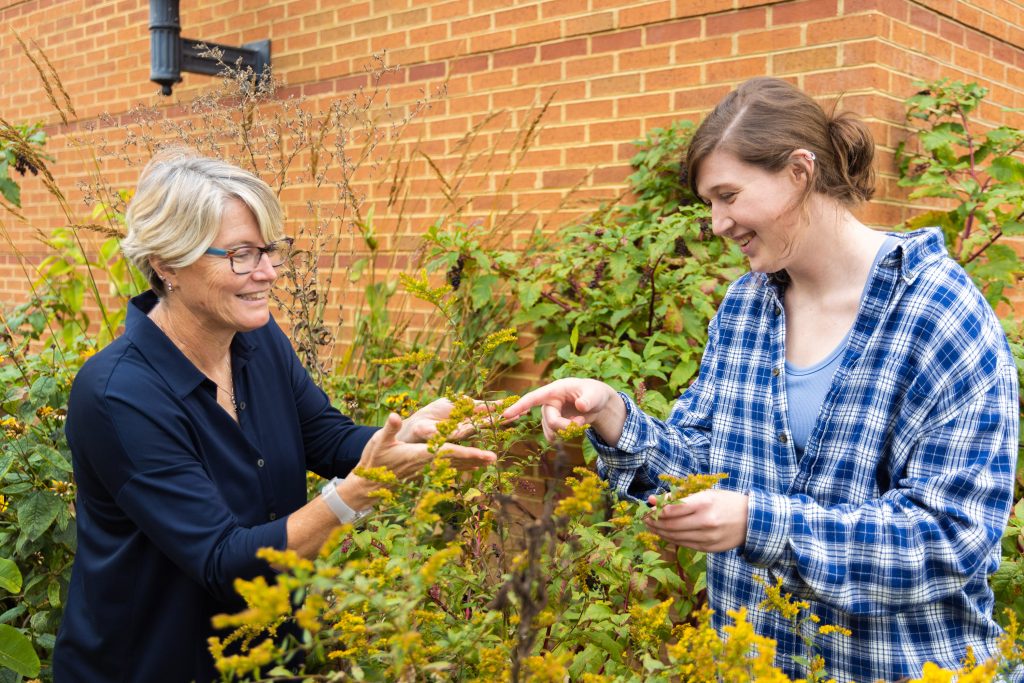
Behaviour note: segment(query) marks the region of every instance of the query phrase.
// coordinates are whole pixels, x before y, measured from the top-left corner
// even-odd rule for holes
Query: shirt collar
[[[178,396],[184,397],[193,391],[207,379],[147,315],[159,301],[154,292],[148,291],[131,299],[127,308],[125,327],[125,336],[139,351],[142,356],[167,383]],[[232,359],[236,367],[244,366],[257,346],[248,333],[236,333],[233,338],[231,346]]]
[[[906,233],[887,233],[900,238],[899,243],[882,261],[880,265],[897,269],[906,282],[911,283],[923,269],[933,262],[948,255],[942,230],[937,227],[929,227]]]

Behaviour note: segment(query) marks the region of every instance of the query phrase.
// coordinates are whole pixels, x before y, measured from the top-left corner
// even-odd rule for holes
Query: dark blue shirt
[[[273,321],[254,332],[236,334],[230,349],[239,420],[237,424],[216,401],[216,387],[177,348],[146,315],[158,299],[150,292],[131,300],[124,334],[89,360],[79,372],[71,390],[66,428],[78,487],[77,512],[78,547],[71,578],[70,592],[53,659],[56,683],[75,681],[207,681],[216,677],[206,640],[213,634],[211,616],[244,606],[232,587],[234,580],[271,572],[255,554],[260,547],[286,547],[286,517],[307,502],[306,470],[328,477],[348,474],[375,429],[357,426],[331,406],[328,396],[310,380],[283,332]]]

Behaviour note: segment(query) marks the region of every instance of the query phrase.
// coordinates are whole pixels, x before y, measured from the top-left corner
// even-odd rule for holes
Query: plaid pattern
[[[793,677],[807,674],[791,657],[822,654],[829,674],[839,681],[891,681],[920,674],[925,661],[956,669],[970,646],[980,661],[995,655],[1000,629],[990,616],[994,600],[986,579],[1000,564],[999,541],[1010,511],[1018,436],[1017,374],[1005,336],[995,315],[961,268],[947,256],[940,230],[931,229],[905,234],[874,269],[845,351],[800,461],[789,438],[785,385],[784,317],[780,285],[767,275],[749,273],[733,285],[711,325],[699,376],[664,422],[644,414],[624,394],[628,415],[617,449],[590,435],[599,453],[599,470],[621,494],[639,498],[660,488],[658,474],[727,472],[722,487],[749,494],[748,530],[744,547],[708,556],[708,594],[718,630],[731,622],[725,612],[745,606],[757,631],[780,642],[777,664]],[[791,633],[790,623],[757,607],[766,594],[753,577],[784,581],[784,590],[809,601],[820,622],[849,628],[854,636],[816,635],[814,653]]]

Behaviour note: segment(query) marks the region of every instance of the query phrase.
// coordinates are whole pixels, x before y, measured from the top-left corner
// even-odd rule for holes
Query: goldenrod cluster
[[[454,500],[454,494],[450,492],[442,492],[434,490],[429,490],[424,492],[416,506],[414,512],[414,518],[418,521],[427,524],[433,524],[440,521],[440,516],[433,511],[436,506],[443,502]]]
[[[266,639],[254,647],[247,648],[245,653],[225,656],[223,650],[227,643],[215,637],[211,637],[208,642],[218,671],[227,676],[240,677],[254,672],[276,660],[281,653],[280,649],[276,646],[271,638]]]
[[[671,485],[671,491],[665,502],[677,501],[696,493],[711,488],[720,481],[728,477],[728,473],[714,473],[712,474],[691,474],[684,477],[677,477],[665,474],[659,475],[659,479]]]
[[[636,534],[636,539],[649,550],[659,553],[663,546],[662,538],[653,533],[644,531]]]
[[[375,359],[371,360],[371,364],[380,366],[387,365],[418,366],[426,363],[437,358],[435,353],[420,350],[401,355],[380,359]]]
[[[315,569],[314,565],[311,561],[301,557],[294,550],[280,550],[269,547],[264,547],[257,550],[257,556],[280,569],[303,572],[304,573],[313,573]]]
[[[555,515],[566,517],[574,517],[579,515],[592,513],[602,500],[603,493],[607,488],[607,483],[599,478],[597,474],[585,468],[577,467],[573,471],[578,477],[567,477],[565,481],[571,489],[571,495],[559,501],[554,511]]]
[[[680,679],[692,683],[717,683],[716,662],[723,647],[721,640],[710,622],[713,611],[705,605],[696,614],[696,626],[687,623],[673,628],[672,635],[674,642],[665,646],[670,661],[681,675]]]
[[[366,654],[379,650],[370,644],[366,624],[364,617],[348,612],[343,612],[335,622],[334,627],[341,647],[327,654],[330,659],[349,658],[359,653]]]
[[[461,557],[462,551],[460,547],[453,543],[445,548],[434,553],[423,565],[419,570],[419,574],[425,584],[429,585],[434,583],[437,573],[450,561]]]
[[[639,648],[646,650],[656,650],[661,644],[669,628],[668,619],[669,611],[675,599],[670,598],[647,608],[640,605],[635,605],[630,608],[629,617],[629,631],[631,639]]]
[[[783,579],[779,578],[775,585],[769,585],[761,576],[755,576],[754,580],[762,585],[765,589],[767,597],[759,604],[759,608],[769,612],[777,612],[785,618],[794,621],[798,619],[801,612],[810,608],[810,604],[803,600],[794,600],[792,594],[788,593],[782,594]],[[812,614],[812,620],[817,621]]]
[[[613,517],[609,520],[615,529],[622,529],[632,524],[633,519],[630,508],[631,504],[627,501],[621,500],[615,504],[613,511]]]
[[[389,410],[398,414],[403,418],[407,417],[413,413],[418,409],[418,402],[407,392],[400,392],[400,393],[388,396],[384,398],[383,403]]]
[[[515,328],[509,327],[490,334],[486,337],[482,343],[481,349],[481,353],[484,354],[491,352],[501,345],[507,343],[516,341],[518,337]]]
[[[352,472],[357,476],[376,483],[386,486],[394,485],[399,481],[397,476],[393,471],[386,467],[356,467]]]
[[[757,634],[747,619],[747,611],[745,607],[738,610],[730,610],[726,613],[733,619],[734,623],[724,628],[726,638],[718,666],[718,672],[721,679],[728,681],[740,681],[755,680],[761,683],[789,682],[789,678],[781,671],[774,666],[776,644],[774,640]]]
[[[236,579],[234,583],[235,590],[242,596],[246,603],[247,609],[234,615],[220,614],[213,617],[213,626],[218,629],[238,627],[270,627],[291,615],[291,604],[288,586],[279,582],[269,586],[264,576],[258,576],[251,580]]]
[[[418,298],[434,305],[447,316],[452,305],[450,294],[452,290],[447,284],[435,288],[430,286],[425,268],[415,277],[405,273],[399,273],[399,280],[408,292]]]
[[[582,437],[590,427],[590,424],[579,424],[572,422],[564,428],[557,430],[556,434],[562,441],[570,441]]]
[[[498,646],[490,648],[483,648],[479,650],[479,662],[477,668],[477,677],[469,683],[507,683],[510,679],[510,672],[509,667],[510,655],[505,648]]]
[[[562,653],[556,654],[550,651],[539,655],[527,658],[524,663],[525,679],[537,683],[564,683],[568,675],[567,666],[571,659],[571,653]]]
[[[5,512],[8,508],[9,502],[6,496],[0,494],[0,513]]]

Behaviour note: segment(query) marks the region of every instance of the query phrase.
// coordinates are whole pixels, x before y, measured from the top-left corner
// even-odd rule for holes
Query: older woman
[[[216,676],[207,647],[212,615],[240,608],[233,581],[271,571],[255,552],[265,545],[312,556],[337,525],[358,519],[370,505],[373,484],[349,473],[355,467],[389,467],[402,477],[417,473],[430,458],[423,440],[449,411],[446,402],[436,402],[404,421],[392,414],[382,430],[357,425],[332,407],[327,396],[313,383],[269,311],[269,292],[292,244],[282,233],[282,211],[270,187],[254,176],[229,164],[179,151],[156,157],[145,170],[128,211],[124,252],[148,278],[153,290],[131,300],[124,334],[85,364],[75,381],[69,404],[67,431],[78,487],[77,514],[78,546],[67,605],[53,660],[57,681],[205,681]],[[461,466],[470,467],[494,461],[493,453],[451,444],[445,452]],[[311,470],[332,480],[307,504],[305,472]]]

